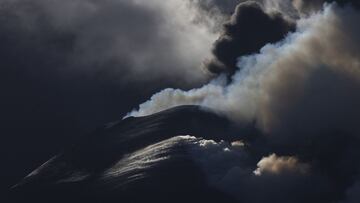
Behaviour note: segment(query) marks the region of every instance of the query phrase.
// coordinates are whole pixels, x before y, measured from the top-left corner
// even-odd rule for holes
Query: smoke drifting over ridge
[[[184,104],[197,104],[207,106],[227,115],[235,120],[243,122],[251,122],[255,120],[263,131],[271,133],[283,131],[301,131],[309,133],[318,126],[322,130],[336,126],[343,129],[358,131],[355,119],[359,113],[357,108],[353,108],[359,100],[359,52],[357,44],[359,44],[359,31],[356,27],[356,22],[359,18],[358,12],[350,7],[341,8],[334,4],[325,7],[324,10],[307,18],[297,21],[297,30],[280,42],[264,46],[258,54],[242,57],[238,61],[239,70],[233,77],[232,82],[228,85],[219,78],[201,88],[187,91],[167,89],[155,95],[147,102],[141,105],[139,111],[134,111],[131,115],[145,115],[174,106]],[[296,129],[296,123],[302,123],[301,129]]]
[[[360,110],[358,106],[360,99],[360,30],[357,25],[360,20],[360,11],[354,6],[332,3],[315,12],[308,10],[309,13],[294,20],[297,29],[279,42],[265,45],[258,53],[246,56],[239,55],[237,62],[237,70],[229,81],[222,75],[200,88],[185,91],[177,89],[166,89],[152,96],[150,100],[140,105],[139,109],[129,113],[129,116],[143,116],[178,105],[193,104],[209,107],[219,113],[227,116],[240,126],[254,123],[263,136],[262,140],[250,144],[250,151],[257,151],[255,155],[241,150],[241,157],[248,156],[251,161],[257,160],[257,169],[242,159],[229,160],[225,154],[214,160],[223,172],[213,184],[244,202],[358,202],[360,166],[357,161],[360,156],[359,146],[360,136],[359,120]],[[211,181],[215,172],[208,172]],[[231,153],[237,154],[236,150],[230,149]],[[265,190],[259,191],[259,186]]]
[[[209,59],[217,66],[216,70],[234,73],[229,82],[226,75],[220,75],[203,87],[185,91],[177,89],[166,89],[154,95],[148,102],[141,104],[139,110],[131,112],[129,116],[143,116],[178,105],[193,104],[205,106],[227,116],[239,126],[255,124],[259,134],[254,135],[254,140],[234,143],[218,142],[186,136],[173,138],[160,143],[150,152],[156,155],[157,147],[165,151],[161,144],[184,142],[194,158],[204,171],[211,184],[243,202],[327,202],[359,202],[360,166],[358,162],[360,155],[359,119],[360,85],[360,30],[357,25],[360,19],[360,12],[351,6],[342,7],[336,4],[322,6],[323,0],[316,5],[308,1],[265,0],[256,2],[204,0],[193,1],[190,6],[182,1],[167,1],[153,0],[134,1],[108,0],[103,3],[87,0],[75,2],[66,1],[59,3],[44,1],[33,2],[24,0],[18,9],[6,6],[0,28],[6,31],[0,40],[5,43],[0,52],[6,54],[5,66],[25,68],[7,71],[12,74],[24,69],[36,76],[26,81],[39,78],[39,74],[50,73],[49,81],[63,68],[86,74],[101,72],[112,78],[133,82],[142,77],[169,80],[171,84],[190,81],[196,83],[208,77],[195,67],[210,53],[211,44],[220,36],[214,47],[214,57]],[[271,28],[275,37],[257,36],[256,31],[266,32]],[[219,27],[228,18],[225,29],[235,30],[219,34]],[[230,20],[229,7],[241,2]],[[17,50],[22,50],[21,56],[27,60],[16,60]],[[232,49],[220,47],[224,40]],[[127,93],[144,89],[130,87]],[[63,16],[62,10],[69,10],[70,16]],[[227,54],[225,59],[219,56],[224,50]],[[41,83],[33,86],[52,88]],[[252,33],[256,39],[243,37]],[[251,42],[249,47],[242,48],[246,42]],[[246,21],[252,15],[255,21]],[[84,90],[93,91],[93,85]],[[161,160],[153,159],[151,165]],[[149,163],[146,157],[141,162]],[[47,67],[55,67],[56,71],[51,70]],[[8,37],[14,32],[15,38]],[[44,71],[35,71],[34,67]]]

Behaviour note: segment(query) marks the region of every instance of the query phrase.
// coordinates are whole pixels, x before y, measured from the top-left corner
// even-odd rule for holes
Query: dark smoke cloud
[[[330,3],[335,1],[329,0],[316,0],[312,1],[302,0],[286,0],[282,1],[278,0],[269,0],[249,1],[233,0],[226,1],[206,0],[200,1],[195,1],[201,8],[213,13],[218,14],[217,10],[225,15],[220,22],[226,20],[226,15],[231,13],[231,9],[237,6],[229,21],[223,25],[223,33],[213,46],[213,57],[205,62],[204,67],[213,73],[227,72],[233,74],[237,69],[236,65],[238,57],[255,53],[259,51],[261,47],[268,43],[273,43],[279,41],[289,32],[293,31],[295,27],[293,21],[298,19],[300,15],[309,15],[321,9],[324,3]],[[342,6],[348,5],[359,6],[359,1],[343,0],[338,0],[337,3]]]
[[[220,38],[215,42],[213,50],[214,58],[205,64],[210,71],[216,73],[223,72],[223,71],[232,73],[237,70],[236,62],[238,57],[255,53],[259,51],[261,47],[268,43],[273,43],[282,39],[286,34],[294,29],[294,24],[288,21],[279,13],[273,13],[269,14],[265,12],[263,8],[260,4],[253,1],[249,1],[244,3],[240,3],[237,7],[230,21],[224,25],[224,32]]]
[[[358,90],[359,86],[358,73],[358,47],[353,45],[359,41],[359,30],[354,26],[358,17],[357,11],[351,8],[341,8],[335,5],[330,5],[322,12],[307,18],[297,21],[297,31],[291,34],[279,43],[266,45],[259,54],[239,58],[238,65],[241,69],[233,77],[233,82],[227,85],[219,78],[201,88],[187,91],[167,89],[155,95],[147,102],[140,106],[140,110],[133,115],[145,115],[160,109],[182,104],[199,104],[223,110],[239,119],[244,116],[252,120],[253,115],[259,115],[258,120],[259,124],[263,130],[274,133],[287,134],[284,130],[292,129],[292,133],[301,130],[302,134],[317,134],[316,130],[332,130],[336,123],[342,129],[346,129],[358,132],[355,120],[358,110],[352,108],[359,100]],[[301,128],[297,127],[297,123],[302,123]],[[332,102],[322,103],[324,99]],[[236,111],[245,111],[239,115]],[[350,100],[345,100],[341,98],[353,98]],[[325,119],[320,119],[326,113]]]
[[[210,184],[243,202],[325,202],[359,202],[360,150],[360,130],[358,123],[360,112],[358,106],[360,102],[359,41],[360,31],[357,25],[360,19],[359,11],[351,7],[342,8],[334,4],[322,8],[322,1],[306,1],[302,4],[294,4],[304,15],[289,15],[294,11],[285,9],[278,0],[257,2],[240,3],[231,19],[224,27],[224,33],[214,46],[214,57],[207,65],[215,72],[239,70],[234,74],[230,85],[222,75],[201,88],[185,91],[177,89],[167,89],[155,95],[130,115],[136,116],[149,114],[174,106],[186,104],[197,104],[213,108],[219,113],[226,115],[239,125],[253,123],[258,132],[251,142],[228,143],[184,137],[194,160],[202,167]],[[0,20],[0,52],[4,59],[1,63],[1,130],[9,136],[16,147],[1,147],[2,154],[14,157],[7,162],[23,162],[26,145],[39,146],[39,154],[43,153],[44,143],[59,142],[54,136],[68,136],[115,118],[158,88],[174,86],[185,81],[199,79],[193,65],[202,60],[216,36],[216,26],[226,18],[228,10],[236,1],[204,1],[203,8],[211,13],[187,13],[187,6],[179,1],[144,0],[140,5],[125,1],[99,1],[74,1],[17,1],[13,4],[3,4]],[[291,21],[296,19],[296,31],[281,40],[294,26]],[[119,87],[117,80],[130,84],[125,87]],[[141,153],[141,162],[148,163],[145,155]],[[213,18],[217,12],[226,14],[219,18]],[[17,163],[16,168],[22,168],[24,163]],[[171,27],[172,22],[181,27]],[[153,154],[162,151],[154,149]],[[27,136],[26,140],[18,134]],[[51,148],[54,143],[44,147]]]
[[[210,167],[203,166],[210,181],[217,187],[238,198],[240,202],[348,202],[359,202],[358,189],[360,166],[358,162],[360,156],[360,129],[358,123],[360,112],[358,106],[360,99],[360,58],[359,54],[360,30],[357,25],[360,18],[359,10],[351,6],[345,6],[333,3],[327,5],[317,12],[310,15],[301,16],[296,22],[296,31],[288,35],[278,43],[268,44],[260,49],[260,53],[238,58],[238,69],[229,85],[224,78],[220,77],[201,88],[185,91],[177,89],[166,89],[152,96],[150,100],[140,105],[139,111],[133,111],[130,115],[136,116],[149,114],[171,107],[184,104],[196,104],[206,106],[230,117],[241,126],[245,123],[255,123],[254,127],[261,131],[248,143],[244,145],[241,158],[229,161],[227,152],[237,153],[233,148],[223,149],[223,156],[217,155]],[[239,134],[239,140],[243,135]]]

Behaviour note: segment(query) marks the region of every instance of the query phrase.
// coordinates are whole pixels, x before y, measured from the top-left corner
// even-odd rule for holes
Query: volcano
[[[31,173],[11,189],[10,198],[11,202],[142,202],[146,201],[155,202],[192,202],[196,201],[219,202],[236,202],[233,198],[209,185],[205,173],[192,157],[190,147],[201,140],[210,140],[215,143],[225,139],[229,141],[237,139],[231,122],[226,118],[214,113],[210,110],[197,106],[180,106],[145,117],[129,117],[119,121],[111,123],[99,128],[89,135],[81,137],[77,142],[46,162]]]

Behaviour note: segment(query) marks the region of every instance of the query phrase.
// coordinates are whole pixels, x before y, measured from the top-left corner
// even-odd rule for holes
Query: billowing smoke
[[[224,154],[222,159],[213,160],[223,174],[213,177],[220,172],[208,172],[210,179],[214,180],[213,184],[244,202],[358,202],[360,166],[357,161],[360,156],[359,146],[360,140],[359,116],[360,86],[360,29],[357,25],[360,19],[360,13],[355,6],[332,3],[313,13],[302,15],[295,21],[296,29],[279,42],[266,44],[257,54],[237,57],[237,70],[229,81],[226,76],[222,75],[200,88],[185,91],[177,89],[166,89],[152,96],[150,100],[140,105],[139,109],[132,112],[128,116],[142,116],[175,106],[187,104],[195,104],[208,107],[228,117],[238,124],[253,124],[260,130],[261,138],[254,142],[250,140],[250,146],[241,146],[241,159],[228,160]],[[229,146],[228,149],[223,148],[223,153],[238,153]],[[249,157],[244,162],[243,157]]]
[[[237,67],[236,68],[237,58],[240,56],[252,54],[257,52],[266,44],[276,42],[283,38],[289,31],[293,30],[293,24],[282,17],[282,14],[273,12],[269,14],[264,11],[261,4],[257,3],[254,1],[248,1],[239,4],[229,22],[224,25],[224,33],[215,43],[213,50],[214,57],[205,64],[211,72],[228,72],[232,73],[236,71]]]
[[[326,7],[323,11],[298,21],[296,32],[290,34],[280,42],[264,46],[258,54],[241,57],[237,64],[240,69],[233,77],[231,83],[227,85],[220,77],[211,83],[200,88],[187,91],[168,89],[156,94],[147,102],[140,105],[140,109],[130,114],[136,116],[145,115],[174,106],[184,104],[197,104],[207,106],[227,115],[236,121],[249,122],[256,121],[258,125],[264,132],[285,134],[291,132],[306,133],[319,133],[314,131],[326,131],[336,127],[340,130],[356,132],[359,130],[357,126],[356,119],[360,112],[355,106],[360,101],[359,88],[360,75],[359,68],[359,48],[355,45],[360,43],[359,35],[360,31],[355,24],[360,16],[355,10],[349,7],[341,8],[334,4]]]
[[[294,30],[294,22],[301,17],[305,17],[311,15],[322,8],[323,4],[332,1],[320,0],[309,1],[305,0],[263,0],[243,1],[239,0],[225,1],[224,2],[207,0],[201,1],[197,0],[197,4],[202,8],[208,11],[211,11],[216,14],[221,13],[228,13],[228,9],[237,4],[235,11],[229,19],[228,22],[223,25],[222,34],[213,46],[212,57],[207,59],[204,63],[206,69],[213,73],[217,73],[226,72],[231,74],[237,70],[236,62],[238,57],[256,53],[266,44],[276,42],[283,38],[289,32]],[[360,6],[357,1],[338,0],[339,5],[347,5]],[[222,15],[224,20],[226,16]],[[223,22],[219,20],[217,22]]]
[[[328,202],[335,199],[331,193],[333,188],[327,177],[317,172],[307,163],[300,161],[296,156],[279,156],[275,154],[267,155],[260,157],[258,161],[249,151],[247,146],[243,144],[239,145],[240,142],[234,142],[230,143],[222,141],[218,143],[210,140],[203,140],[193,137],[185,136],[187,137],[181,137],[183,142],[185,142],[190,151],[194,160],[204,171],[207,176],[210,185],[220,189],[234,197],[241,202],[249,203],[276,202],[318,202]]]
[[[258,167],[254,172],[254,174],[260,176],[267,173],[272,174],[293,173],[293,172],[298,173],[306,173],[310,167],[306,164],[302,163],[300,163],[296,157],[279,157],[275,154],[263,158],[259,161],[257,165]]]
[[[329,5],[326,0],[261,0],[255,1],[233,0],[168,0],[140,0],[136,1],[116,0],[95,1],[91,0],[72,1],[20,0],[6,0],[0,3],[0,43],[0,53],[4,54],[1,85],[4,89],[5,113],[6,120],[15,121],[24,115],[14,113],[13,109],[32,107],[42,112],[44,95],[50,95],[49,103],[61,103],[60,108],[48,107],[55,110],[48,112],[42,119],[54,124],[48,116],[62,113],[68,101],[58,99],[68,98],[77,102],[79,108],[95,100],[82,98],[78,93],[97,92],[93,98],[108,98],[107,80],[124,82],[153,81],[163,84],[163,80],[168,80],[168,84],[181,86],[185,83],[200,83],[209,78],[199,67],[204,59],[209,59],[202,64],[210,72],[217,73],[216,78],[201,87],[186,91],[179,89],[168,88],[154,95],[127,116],[144,116],[179,105],[195,104],[210,108],[232,120],[238,126],[254,127],[254,131],[239,131],[239,138],[243,140],[230,143],[223,141],[218,142],[187,136],[176,137],[155,144],[131,154],[114,166],[116,171],[107,170],[104,179],[121,178],[132,172],[140,173],[171,157],[160,158],[158,154],[164,154],[178,142],[184,142],[195,162],[202,168],[211,185],[245,203],[280,202],[359,202],[360,164],[360,128],[358,122],[360,118],[360,31],[358,24],[360,17],[357,1],[338,1]],[[127,86],[128,90],[120,95],[120,101],[137,93],[145,94],[147,87],[140,82],[137,87]],[[110,99],[100,102],[105,109],[113,111],[111,94]],[[80,82],[68,82],[68,73],[80,75]],[[72,119],[79,121],[95,116],[89,113]],[[106,78],[106,82],[93,83],[92,77]],[[7,88],[14,78],[23,82]],[[77,108],[72,108],[63,116],[67,119]],[[80,83],[87,87],[71,92]],[[17,122],[7,122],[14,126],[13,130],[18,128]],[[250,132],[256,135],[242,135],[241,132]],[[76,179],[86,178],[81,174],[77,174]],[[21,104],[18,100],[27,100],[27,104]],[[19,92],[26,96],[13,97]],[[104,89],[97,89],[99,84],[104,85]],[[29,101],[27,95],[37,98]],[[49,124],[38,122],[45,127]],[[59,85],[55,81],[63,81]]]

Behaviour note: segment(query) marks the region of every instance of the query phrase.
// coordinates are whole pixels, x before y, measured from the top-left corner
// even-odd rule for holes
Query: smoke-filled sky
[[[217,154],[215,160],[200,161],[215,186],[244,202],[358,202],[360,166],[358,160],[360,154],[359,145],[360,85],[360,30],[358,25],[360,14],[357,5],[330,3],[319,6],[296,2],[291,10],[280,10],[267,9],[266,4],[259,4],[255,2],[244,2],[237,5],[235,12],[224,26],[222,34],[213,46],[213,57],[207,67],[223,74],[201,87],[186,91],[168,88],[154,95],[137,110],[132,111],[128,116],[137,116],[148,115],[174,106],[194,104],[208,107],[229,118],[238,125],[248,126],[254,123],[264,140],[249,144],[249,148],[261,153],[263,157],[258,162],[255,171],[241,159],[256,161],[255,155],[215,145],[224,153]],[[225,151],[229,151],[234,155],[227,155]],[[211,150],[207,156],[213,157]],[[236,156],[232,160],[227,156]],[[293,11],[299,11],[294,16]]]
[[[216,156],[212,162],[223,166],[221,178],[213,178],[213,170],[206,171],[215,186],[244,202],[358,202],[360,189],[359,141],[360,89],[360,6],[358,1],[290,0],[259,0],[255,1],[237,0],[78,0],[0,0],[0,85],[1,99],[0,115],[1,153],[7,163],[0,174],[7,174],[4,183],[4,187],[14,183],[40,163],[49,158],[67,143],[107,122],[127,116],[140,116],[147,115],[179,105],[194,104],[208,107],[218,113],[226,116],[238,126],[253,124],[265,138],[255,146],[263,147],[268,154],[256,160],[257,168],[246,167],[242,157],[252,157],[252,153],[236,151],[235,155]],[[207,149],[224,151],[222,143],[200,143],[205,149],[192,148],[197,157],[206,156]],[[196,147],[201,141],[191,137],[183,137]],[[262,188],[259,195],[252,192],[258,187]],[[227,147],[243,149],[235,144]],[[198,159],[208,169],[212,167]],[[300,196],[304,199],[294,199]]]

